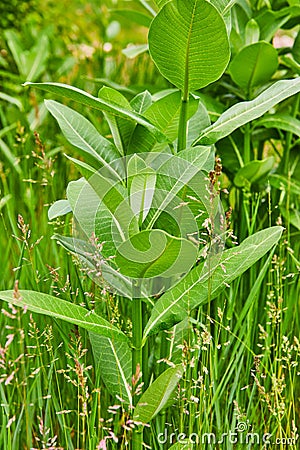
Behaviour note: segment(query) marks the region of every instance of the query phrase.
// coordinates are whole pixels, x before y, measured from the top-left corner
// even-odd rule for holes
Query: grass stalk
[[[132,292],[133,292],[132,307],[132,373],[135,380],[137,386],[142,379],[139,379],[140,373],[142,376],[143,364],[143,353],[142,349],[143,327],[143,316],[142,311],[143,311],[140,287],[139,283],[133,283]],[[132,444],[132,450],[142,450],[143,435],[143,431],[140,426],[136,426],[133,433]],[[136,406],[138,399],[137,395],[133,395],[133,405]]]

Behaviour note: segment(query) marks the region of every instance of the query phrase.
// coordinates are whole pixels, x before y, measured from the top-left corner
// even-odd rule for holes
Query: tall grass
[[[242,206],[250,218],[250,228],[240,230],[241,209],[234,211],[231,227],[239,239],[269,224],[283,221],[286,231],[278,247],[233,283],[213,302],[190,314],[188,323],[177,325],[172,332],[162,333],[149,344],[149,362],[158,374],[169,365],[182,361],[187,370],[168,408],[159,415],[145,433],[145,448],[165,449],[188,436],[192,439],[186,448],[215,449],[297,448],[299,421],[299,353],[300,245],[299,232],[291,226],[288,218],[282,219],[277,209],[277,193],[273,190],[264,199],[253,192],[243,197]],[[131,412],[124,407],[120,398],[112,398],[103,384],[86,332],[62,322],[32,314],[27,311],[2,305],[0,324],[0,388],[1,410],[0,447],[7,450],[34,449],[127,449],[135,425],[131,419]],[[123,300],[102,292],[81,270],[75,259],[50,239],[54,231],[66,235],[71,226],[68,220],[48,224],[47,208],[53,201],[64,196],[66,184],[77,175],[62,154],[66,144],[57,137],[53,122],[46,122],[35,136],[22,118],[4,136],[12,158],[4,156],[0,166],[0,255],[0,289],[11,289],[17,281],[20,288],[49,292],[76,303],[98,309],[111,320],[125,324],[131,334],[131,311]],[[113,74],[115,82],[145,85],[158,83],[155,70],[143,56],[136,62],[126,63],[124,58],[100,56],[92,70],[90,60],[73,66],[72,76],[89,73],[92,78],[99,78],[98,66],[102,77]],[[0,110],[3,127],[9,126],[4,105]],[[139,380],[137,376],[133,384],[139,394]],[[103,71],[103,60],[109,73]],[[79,77],[80,83],[88,82]],[[198,442],[194,448],[191,441]]]

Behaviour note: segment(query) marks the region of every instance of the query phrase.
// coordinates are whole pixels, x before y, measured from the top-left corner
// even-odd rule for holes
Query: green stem
[[[136,284],[133,284],[132,315],[132,344],[133,348],[132,355],[132,372],[134,376],[138,371],[142,372],[142,348],[143,326],[142,301],[140,295],[140,285]],[[141,426],[136,426],[132,438],[132,450],[142,450],[143,436],[143,430]],[[133,405],[136,406],[138,400],[136,394],[133,397]],[[142,381],[140,379],[137,384]]]
[[[244,163],[246,164],[251,161],[251,138],[250,123],[248,123],[245,125],[244,142]]]
[[[149,384],[149,369],[148,365],[149,351],[149,343],[148,338],[147,340],[142,347],[142,357],[143,375],[144,389],[148,389],[147,388]],[[145,302],[142,302],[142,322],[143,330],[144,330],[146,325],[148,321],[148,315],[147,306]]]
[[[178,151],[184,150],[186,148],[187,134],[188,112],[189,95],[187,89],[183,94],[181,102],[181,106],[179,122],[178,137]]]
[[[132,371],[134,376],[137,371],[138,365],[141,372],[142,372],[142,336],[143,332],[142,321],[142,302],[141,298],[133,298],[132,313],[132,343],[133,347],[132,362]]]
[[[282,161],[283,159],[282,167],[283,165],[283,173],[287,175],[288,173],[290,158],[290,151],[292,142],[293,134],[292,132],[287,132],[286,134],[285,145],[284,147]],[[297,117],[299,106],[300,97],[298,93],[295,99],[293,106],[292,113],[292,117]]]
[[[143,446],[143,430],[138,428],[137,427],[133,433],[132,440],[132,450],[142,450]]]

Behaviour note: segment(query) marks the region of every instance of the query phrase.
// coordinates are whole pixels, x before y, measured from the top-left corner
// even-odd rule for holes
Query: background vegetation
[[[217,143],[217,149],[223,168],[217,176],[228,221],[238,242],[266,226],[282,223],[285,232],[277,248],[230,285],[217,299],[201,308],[190,320],[178,342],[161,346],[160,342],[172,337],[161,332],[150,356],[161,372],[179,354],[187,368],[183,382],[177,389],[173,404],[157,417],[145,434],[145,444],[154,449],[171,448],[171,441],[163,446],[156,437],[167,428],[169,434],[214,433],[219,436],[245,423],[245,429],[238,430],[239,436],[248,430],[263,436],[266,432],[282,441],[274,448],[287,448],[284,439],[290,438],[290,448],[297,448],[299,416],[299,245],[300,216],[299,209],[300,182],[299,141],[299,94],[281,103],[267,115],[248,124]],[[111,321],[131,327],[128,305],[100,290],[81,271],[75,259],[50,239],[53,233],[70,234],[70,219],[48,222],[47,209],[57,199],[64,197],[67,183],[79,175],[63,153],[76,154],[63,137],[55,122],[45,110],[42,93],[22,87],[24,81],[58,81],[74,85],[95,95],[102,85],[118,88],[129,99],[147,88],[153,96],[159,90],[172,87],[160,75],[146,51],[131,59],[121,51],[130,45],[144,45],[147,38],[147,2],[105,1],[39,2],[1,2],[0,69],[1,88],[0,95],[0,251],[2,262],[0,269],[0,290],[12,289],[17,281],[20,288],[50,293],[77,304],[99,308]],[[133,423],[119,399],[111,397],[100,378],[87,335],[84,331],[55,320],[3,305],[1,316],[0,375],[1,418],[0,447],[7,449],[61,448],[68,449],[124,448],[131,439]],[[233,64],[221,79],[198,93],[214,122],[225,109],[239,101],[253,98],[272,80],[297,77],[300,69],[299,6],[297,1],[246,2],[239,0],[232,10],[231,48],[233,61],[245,44],[255,42],[257,32],[275,48],[278,64],[267,78],[252,84],[237,78]],[[110,131],[102,117],[82,107],[82,112],[104,134],[109,135]],[[198,448],[245,448],[245,443],[232,443],[228,443]],[[113,10],[140,10],[140,16]],[[264,444],[251,443],[248,448],[264,448]]]

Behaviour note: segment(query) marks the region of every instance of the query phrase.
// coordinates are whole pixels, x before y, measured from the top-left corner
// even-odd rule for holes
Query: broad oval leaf
[[[153,310],[144,332],[144,341],[149,335],[164,329],[168,329],[177,323],[185,319],[191,310],[205,302],[214,298],[231,282],[242,274],[270,250],[279,240],[284,229],[279,226],[274,226],[258,232],[244,240],[239,246],[225,251],[215,267],[210,270],[203,270],[203,264],[196,267],[175,286],[160,297]]]
[[[194,141],[193,145],[202,144],[212,144],[232,133],[235,130],[245,124],[263,115],[273,107],[290,96],[294,95],[300,91],[300,76],[299,78],[288,80],[281,80],[276,82],[253,100],[239,103],[231,107],[223,113],[215,123],[207,128],[200,134],[199,138]]]
[[[152,22],[149,32],[149,50],[152,58],[163,76],[180,89],[186,93],[203,87],[218,79],[224,71],[228,63],[230,54],[228,38],[225,24],[222,17],[214,6],[204,0],[179,0],[166,3]]]
[[[134,411],[133,420],[145,424],[149,423],[164,407],[169,399],[183,374],[184,370],[182,364],[168,369],[159,376],[149,387],[144,393],[140,399]]]
[[[198,251],[196,246],[190,240],[175,237],[170,235],[163,230],[155,229],[153,230],[144,230],[137,234],[132,236],[118,247],[117,250],[115,261],[120,270],[123,275],[138,278],[170,277],[177,276],[187,272],[192,267],[196,260]]]
[[[118,339],[123,341],[127,341],[127,337],[123,332],[95,313],[84,308],[48,294],[27,290],[8,290],[0,292],[0,299],[20,307],[26,307],[31,311],[36,313],[43,314],[72,323],[95,333],[114,339]]]
[[[258,42],[244,47],[234,58],[229,67],[229,72],[234,82],[250,95],[254,87],[262,85],[270,80],[270,79],[277,69],[278,63],[278,57],[276,49],[270,44],[266,42]]]

